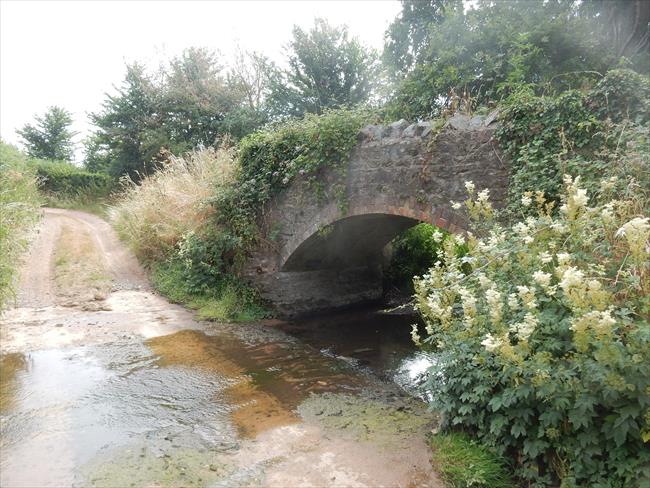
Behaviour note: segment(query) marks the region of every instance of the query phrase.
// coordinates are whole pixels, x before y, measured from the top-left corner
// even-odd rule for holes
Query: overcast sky
[[[51,105],[59,105],[71,111],[75,120],[74,130],[81,132],[77,139],[81,140],[91,128],[87,121],[87,113],[99,109],[105,93],[123,79],[125,62],[141,61],[154,65],[190,46],[218,49],[226,56],[231,55],[237,42],[242,48],[259,51],[277,61],[283,58],[283,47],[290,41],[293,24],[310,27],[315,17],[325,18],[332,24],[347,24],[351,34],[358,37],[366,45],[381,49],[385,30],[401,9],[397,0],[334,1],[51,1],[0,0],[0,137],[7,142],[16,143],[20,140],[15,131]]]

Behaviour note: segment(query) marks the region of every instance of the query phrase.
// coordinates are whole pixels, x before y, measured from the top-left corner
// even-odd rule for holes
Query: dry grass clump
[[[125,188],[117,203],[109,209],[109,218],[120,235],[132,248],[138,257],[146,261],[161,260],[172,250],[185,233],[198,230],[206,223],[215,210],[206,200],[215,195],[220,187],[224,187],[234,181],[237,165],[233,148],[222,147],[218,149],[209,148],[195,151],[182,157],[174,157],[168,165],[154,174],[145,178],[137,184],[130,180],[125,181]]]

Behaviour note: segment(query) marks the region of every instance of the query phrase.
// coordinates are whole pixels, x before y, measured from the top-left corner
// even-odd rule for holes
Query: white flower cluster
[[[473,182],[466,182],[465,187],[469,195],[464,205],[472,221],[488,225],[476,226],[476,233],[444,240],[442,233],[434,233],[434,241],[441,244],[440,257],[444,264],[438,263],[415,284],[418,306],[425,316],[427,334],[447,344],[452,340],[466,341],[469,336],[479,340],[485,351],[497,354],[503,359],[521,361],[537,353],[545,336],[535,334],[538,329],[570,326],[577,351],[586,351],[600,340],[610,340],[616,332],[617,316],[615,305],[619,299],[621,286],[610,286],[614,281],[625,285],[623,294],[647,293],[647,270],[650,253],[650,218],[628,214],[640,208],[617,200],[588,207],[589,199],[586,191],[580,187],[580,178],[564,177],[565,192],[559,214],[551,213],[552,206],[541,191],[526,192],[521,198],[522,207],[537,207],[538,214],[506,228],[487,218],[493,216],[487,190],[478,191]],[[615,187],[616,180],[607,180],[602,187],[608,190]],[[563,311],[555,323],[552,315],[560,304]],[[467,251],[462,257],[458,255],[458,247],[465,243]],[[421,341],[415,326],[411,333],[415,342]],[[645,278],[646,285],[637,285]]]
[[[530,313],[526,313],[522,321],[514,324],[510,326],[510,331],[517,336],[520,340],[527,341],[530,336],[537,326],[538,324],[538,320],[534,314]]]
[[[504,345],[504,337],[495,337],[491,334],[487,333],[484,339],[481,343],[487,351],[492,352],[500,348]]]
[[[585,211],[588,200],[588,196],[586,190],[579,187],[580,182],[580,178],[579,176],[574,179],[569,175],[564,175],[564,182],[566,189],[567,196],[566,201],[560,208],[560,211],[566,216],[567,220],[572,221],[576,219],[579,215]]]
[[[624,237],[626,240],[633,256],[638,259],[646,259],[650,254],[650,218],[637,217],[629,221],[619,228],[616,234],[617,237]]]

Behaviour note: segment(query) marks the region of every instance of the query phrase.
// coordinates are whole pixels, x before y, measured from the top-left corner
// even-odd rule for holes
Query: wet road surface
[[[423,403],[410,394],[427,359],[419,356],[402,336],[408,329],[394,335],[398,320],[370,313],[340,315],[292,323],[222,324],[197,322],[190,313],[153,293],[142,270],[103,220],[81,212],[47,209],[22,271],[17,304],[0,319],[0,485],[4,487],[79,486],[135,487],[202,486],[442,486],[432,469],[424,436],[436,420]],[[341,330],[349,331],[342,343]]]

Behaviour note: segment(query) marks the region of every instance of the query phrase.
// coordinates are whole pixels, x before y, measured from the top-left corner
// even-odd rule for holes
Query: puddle
[[[338,391],[358,391],[364,384],[363,379],[344,363],[327,357],[312,349],[296,343],[278,341],[248,344],[233,336],[223,334],[212,336],[199,331],[186,330],[166,336],[149,339],[146,343],[159,358],[156,363],[162,367],[191,367],[227,375],[230,379],[230,384],[223,392],[228,402],[233,408],[230,417],[243,437],[253,437],[266,430],[299,421],[293,410],[310,394]]]

